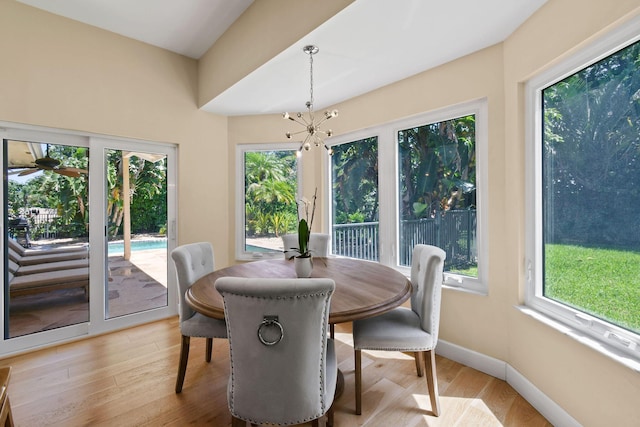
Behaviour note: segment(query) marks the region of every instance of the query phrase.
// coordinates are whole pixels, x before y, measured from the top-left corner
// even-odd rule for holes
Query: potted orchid
[[[300,217],[300,210],[304,210],[304,218],[299,217],[298,230],[298,242],[299,246],[298,251],[301,254],[297,257],[311,257],[311,252],[309,248],[309,242],[315,213],[317,194],[317,189],[316,187],[312,201],[310,201],[304,197],[299,202],[299,210],[298,214]],[[309,220],[309,209],[311,205],[311,216]]]
[[[289,258],[295,257],[295,267],[298,277],[309,277],[312,269],[312,252],[309,247],[309,243],[315,212],[317,196],[317,187],[311,201],[305,198],[298,201],[298,247],[291,249],[297,253]],[[300,218],[301,212],[304,213],[304,217]]]

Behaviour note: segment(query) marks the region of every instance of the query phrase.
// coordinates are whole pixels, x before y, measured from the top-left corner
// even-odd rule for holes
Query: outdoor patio
[[[163,249],[153,249],[132,252],[131,261],[125,261],[122,256],[109,257],[110,276],[107,283],[109,318],[161,307],[167,305],[167,280],[166,276],[167,252]],[[9,314],[9,329],[10,337],[14,337],[89,321],[89,307],[83,289],[66,289],[18,297],[11,300]]]

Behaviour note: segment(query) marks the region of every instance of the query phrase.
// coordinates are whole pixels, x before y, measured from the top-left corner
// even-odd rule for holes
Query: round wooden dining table
[[[329,320],[330,324],[348,322],[378,315],[399,306],[410,297],[412,289],[411,282],[401,273],[391,268],[378,263],[348,258],[314,258],[311,278],[332,278],[337,286],[331,299]],[[224,309],[222,298],[213,285],[219,277],[229,276],[251,278],[296,278],[293,260],[273,259],[239,264],[214,271],[195,282],[186,294],[186,301],[196,311],[210,317],[224,319]]]

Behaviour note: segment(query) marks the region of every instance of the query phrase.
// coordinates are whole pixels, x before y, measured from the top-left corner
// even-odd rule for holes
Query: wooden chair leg
[[[312,427],[319,427],[319,419],[315,418],[317,419],[312,420]]]
[[[4,427],[14,427],[14,424],[9,400],[7,396],[2,404],[0,411],[0,424]]]
[[[334,324],[330,324],[329,326],[330,330],[330,338],[333,339],[335,338],[335,326]]]
[[[180,393],[182,390],[184,380],[186,372],[187,365],[189,352],[190,342],[190,337],[182,335],[182,340],[178,374],[176,382],[175,391],[176,393]]]
[[[361,398],[362,390],[361,375],[361,350],[354,350],[355,368],[355,382],[356,414],[361,416]]]
[[[326,426],[329,427],[333,427],[334,423],[334,403],[336,402],[333,402],[329,409],[327,413],[327,421]]]
[[[206,338],[206,361],[208,364],[211,360],[212,354],[213,341],[213,338]]]
[[[8,386],[11,374],[11,367],[7,367],[0,369],[0,425],[7,427],[14,427],[14,422],[13,420],[10,402],[8,394]]]
[[[414,352],[414,355],[417,373],[418,376],[421,377],[423,376],[423,372],[421,358],[421,353],[423,352],[416,351],[418,352]]]
[[[232,427],[246,427],[246,422],[240,419],[233,416],[232,417]]]
[[[435,350],[431,350],[424,352],[424,356],[426,373],[426,377],[429,395],[432,407],[432,411],[435,416],[439,416],[440,412],[437,379],[435,359]]]

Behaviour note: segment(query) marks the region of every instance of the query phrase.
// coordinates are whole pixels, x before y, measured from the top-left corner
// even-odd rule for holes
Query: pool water
[[[131,241],[131,251],[137,251],[153,249],[167,249],[167,239],[158,239],[156,240],[149,240]],[[108,255],[112,255],[121,254],[124,252],[124,242],[112,242],[108,244]]]
[[[266,253],[273,252],[277,252],[279,251],[267,248],[257,246],[246,244],[245,247],[247,252],[262,252]]]

